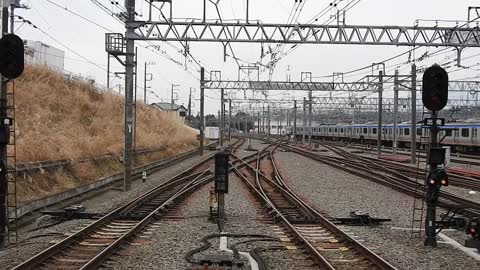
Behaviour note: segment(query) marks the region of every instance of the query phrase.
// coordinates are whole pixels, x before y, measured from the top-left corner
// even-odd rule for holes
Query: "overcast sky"
[[[122,11],[123,1],[119,0],[120,5],[112,5],[110,0],[21,0],[31,9],[25,10],[17,10],[17,14],[23,16],[42,30],[39,30],[20,22],[16,23],[16,33],[25,39],[38,40],[66,51],[65,68],[69,71],[92,77],[100,84],[106,85],[106,71],[107,55],[105,51],[104,40],[106,29],[116,32],[125,32],[124,26],[110,15]],[[420,18],[419,25],[431,26],[435,24],[434,20],[441,20],[438,25],[447,26],[454,26],[458,20],[461,25],[467,18],[467,6],[480,6],[480,1],[454,0],[362,0],[346,12],[346,24],[365,25],[400,25],[411,26]],[[285,80],[288,74],[294,80],[299,80],[301,71],[311,72],[316,77],[328,76],[335,72],[345,72],[369,65],[374,62],[379,62],[410,49],[409,47],[341,45],[301,45],[282,59],[275,69],[271,80]],[[187,104],[189,87],[197,88],[195,99],[199,96],[199,68],[191,59],[187,59],[187,66],[180,64],[186,62],[181,53],[181,44],[157,42],[165,53],[151,51],[139,46],[139,86],[143,86],[143,63],[148,60],[156,64],[149,66],[149,72],[153,73],[153,80],[150,84],[154,92],[147,95],[149,102],[155,102],[169,100],[171,85],[178,84],[180,103]],[[286,23],[292,10],[298,14],[297,23],[307,23],[313,18],[318,18],[317,23],[337,23],[329,18],[337,13],[335,8],[328,8],[331,2],[337,2],[340,9],[353,0],[338,1],[305,0],[301,10],[295,0],[250,0],[250,21],[259,20],[265,23]],[[209,70],[222,70],[222,78],[237,79],[238,65],[230,56],[223,62],[223,46],[219,43],[191,43],[190,53]],[[465,70],[449,64],[450,79],[478,79],[478,49],[466,49],[462,56],[462,65],[471,67]],[[201,18],[203,0],[174,0],[173,18]],[[221,15],[224,20],[245,18],[245,0],[218,0]],[[241,64],[260,62],[261,44],[231,44],[235,55],[242,60]],[[416,64],[420,67],[428,66],[434,63],[447,63],[456,59],[456,55],[452,48]],[[393,69],[398,66],[402,74],[408,73],[410,69],[409,64],[404,64],[408,58],[408,54],[400,58],[387,62],[387,74],[393,74]],[[219,108],[219,91],[208,91],[206,101],[206,113],[216,113]],[[148,14],[147,1],[137,0],[138,20],[145,20]],[[368,74],[369,70],[347,75],[344,81],[355,81]],[[411,58],[417,58],[426,52],[436,52],[439,48],[422,48],[415,51]],[[213,4],[208,3],[207,15],[209,19],[219,19]],[[273,92],[269,95],[274,99],[286,98],[282,92]],[[121,65],[112,60],[113,71],[122,71]],[[124,83],[123,79],[112,79],[111,86]],[[268,69],[261,73],[261,79],[268,79]],[[267,55],[262,61],[264,65],[269,62],[271,56]],[[264,49],[275,48],[275,44],[265,44]],[[293,45],[285,45],[282,52],[289,51]],[[296,98],[304,97],[306,93],[295,93]],[[199,102],[195,101],[194,111],[199,110]],[[321,17],[315,16],[323,10],[327,10]],[[317,78],[322,81],[331,81],[331,78]],[[148,46],[145,42],[137,42],[138,45]],[[84,16],[85,20],[68,11]],[[243,93],[237,93],[236,97],[243,97]],[[108,11],[101,9],[102,4]]]

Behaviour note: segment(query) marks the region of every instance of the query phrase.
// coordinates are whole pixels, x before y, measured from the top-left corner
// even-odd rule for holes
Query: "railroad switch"
[[[41,211],[42,214],[56,217],[64,219],[97,219],[101,217],[102,215],[98,213],[89,212],[85,212],[86,208],[82,205],[73,205],[60,210],[45,210]]]
[[[441,220],[436,222],[438,228],[442,229],[447,228],[459,230],[462,230],[466,228],[468,220],[466,217],[462,216],[455,216],[455,212],[452,213],[454,214],[450,214],[450,210],[449,212],[440,215],[441,219]]]
[[[360,210],[350,211],[350,217],[344,217],[336,218],[334,219],[334,223],[345,224],[343,225],[362,226],[377,226],[379,225],[383,222],[390,222],[391,220],[392,219],[371,217],[369,214],[370,213],[359,211]]]
[[[200,265],[192,269],[195,270],[207,270],[205,269],[212,270],[236,270],[241,268],[244,264],[241,262],[236,262],[232,261],[228,255],[207,255],[202,259],[200,261]]]

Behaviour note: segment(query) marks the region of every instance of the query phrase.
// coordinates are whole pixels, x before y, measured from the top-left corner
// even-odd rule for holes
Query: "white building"
[[[166,112],[171,116],[178,119],[183,123],[185,123],[185,121],[187,110],[183,105],[179,105],[175,104],[167,103],[161,102],[159,103],[152,103],[152,106],[162,111]]]
[[[64,66],[65,52],[52,46],[46,44],[39,41],[24,40],[25,56],[25,64],[45,65],[59,72],[64,73]]]

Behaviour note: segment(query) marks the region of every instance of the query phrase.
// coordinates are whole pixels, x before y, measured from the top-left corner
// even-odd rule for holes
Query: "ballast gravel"
[[[364,245],[373,250],[379,255],[399,269],[480,269],[480,262],[468,256],[456,249],[448,245],[440,243],[437,248],[424,247],[422,239],[410,238],[410,231],[412,216],[413,198],[386,187],[336,169],[294,153],[278,151],[276,155],[276,159],[287,183],[298,195],[307,201],[318,210],[331,217],[342,217],[349,216],[350,211],[359,210],[370,213],[371,216],[392,219],[392,221],[377,227],[348,227],[349,233],[362,240]]]
[[[21,229],[18,234],[20,245],[0,251],[0,269],[9,269],[17,265],[40,252],[57,241],[67,237],[69,233],[76,231],[83,226],[92,222],[89,220],[70,220],[48,228],[29,232],[27,232],[35,228],[33,224]],[[80,203],[86,207],[86,211],[91,212],[106,213],[122,205],[135,198],[144,192],[164,182],[170,178],[192,166],[208,156],[210,152],[206,151],[203,157],[197,156],[190,158],[156,172],[147,177],[147,181],[144,183],[140,180],[132,181],[132,189],[126,193],[119,190],[110,189],[106,192],[100,193]],[[49,217],[40,217],[47,221]],[[50,236],[45,236],[53,233],[56,235]]]
[[[166,216],[155,223],[155,228],[145,244],[137,245],[130,245],[120,252],[118,256],[113,257],[104,267],[110,269],[194,269],[192,265],[185,260],[185,255],[190,251],[201,246],[201,239],[207,235],[219,233],[217,224],[209,220],[208,190],[212,184],[208,184],[188,197],[177,207],[169,211]],[[225,197],[225,208],[226,216],[225,233],[240,234],[247,236],[240,238],[228,238],[229,246],[252,238],[247,235],[258,234],[279,238],[279,235],[274,233],[270,225],[261,218],[266,216],[264,211],[250,194],[244,183],[237,176],[230,174],[229,192]],[[288,269],[309,270],[318,268],[309,266],[311,262],[300,250],[292,251],[287,250],[283,244],[276,241],[270,242],[259,241],[237,244],[240,252],[249,252],[256,248],[266,248],[267,250],[259,252],[269,269]],[[193,258],[196,262],[208,254],[226,254],[219,251],[219,238],[210,239],[212,246],[207,250],[194,255]],[[168,219],[169,214],[182,217],[176,220]],[[242,269],[250,269],[247,260],[241,260],[245,265]],[[240,154],[244,150],[238,150]]]

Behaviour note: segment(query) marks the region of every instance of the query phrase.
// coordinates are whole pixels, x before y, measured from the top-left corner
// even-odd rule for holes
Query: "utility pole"
[[[147,62],[145,62],[144,65],[144,104],[147,104]]]
[[[257,114],[258,114],[257,117],[257,129],[259,135],[260,133],[260,123],[261,125],[260,111],[258,111]]]
[[[303,101],[303,125],[302,140],[302,144],[305,144],[306,138],[306,99],[304,96]]]
[[[188,114],[189,124],[191,120],[191,99],[192,91],[192,87],[190,87],[189,97],[188,106]]]
[[[399,86],[398,77],[399,73],[398,69],[395,70],[394,85],[394,106],[393,125],[393,155],[396,155],[397,151],[397,122],[398,106],[398,102]]]
[[[152,88],[149,86],[147,86],[147,82],[153,80],[153,74],[151,73],[147,73],[147,66],[149,65],[153,65],[156,63],[154,62],[145,62],[144,71],[144,104],[147,104],[147,89]]]
[[[128,191],[131,187],[132,169],[132,145],[133,123],[133,97],[134,83],[133,79],[134,73],[134,54],[135,40],[126,38],[126,59],[125,64],[126,68],[125,85],[125,115],[124,134],[125,138],[124,153],[124,191]],[[135,21],[135,0],[125,0],[126,12],[127,16],[125,37],[133,36],[135,27],[130,25],[130,23]]]
[[[268,137],[270,137],[271,131],[270,112],[270,105],[267,105],[267,122],[268,128],[267,126],[268,133]]]
[[[382,121],[383,111],[383,71],[379,71],[379,79],[378,100],[378,115],[377,136],[377,158],[379,159],[381,158],[382,142],[382,125],[383,119]]]
[[[248,116],[246,112],[245,115],[245,121],[244,132],[246,136],[248,133],[248,126],[247,128],[248,124]]]
[[[107,90],[111,89],[110,88],[110,53],[107,52],[107,82],[106,87],[107,85]]]
[[[277,119],[277,136],[279,136],[281,132],[281,121],[282,115],[282,111],[280,108],[280,114],[278,118]]]
[[[231,99],[229,99],[229,118],[228,131],[229,141],[231,141],[231,134],[232,118],[232,114]]]
[[[174,93],[175,87],[177,87],[180,85],[176,84],[172,84],[171,93],[171,107],[173,110],[174,100]]]
[[[137,125],[137,94],[138,82],[137,78],[138,70],[138,47],[135,47],[135,57],[134,64],[135,62],[134,79],[134,86],[135,84],[134,93],[134,116],[133,127],[134,125],[133,134],[133,151],[135,155],[135,162],[136,160],[136,145]]]
[[[263,103],[262,108],[262,133],[265,134],[265,107]]]
[[[201,157],[203,155],[204,135],[204,128],[205,124],[204,119],[204,79],[205,71],[203,67],[201,67],[201,71],[200,78],[201,82],[200,89],[200,134],[199,153]]]
[[[297,102],[298,101],[294,100],[294,115],[293,132],[293,141],[296,142],[296,135],[297,119]]]
[[[224,129],[225,124],[224,121],[224,90],[222,87],[221,92],[221,99],[220,106],[221,104],[220,117],[220,128],[219,132],[220,138],[219,143],[220,141],[220,147],[224,146],[223,145]]]
[[[411,104],[411,128],[410,132],[411,140],[411,162],[412,164],[416,164],[416,65],[412,64],[411,76],[412,84],[411,82],[412,87],[411,92],[412,90],[411,99],[412,97]]]
[[[4,248],[6,244],[6,237],[8,230],[8,213],[7,209],[8,191],[7,168],[7,145],[3,143],[0,147],[0,158],[1,166],[4,171],[0,172],[2,176],[0,179],[0,249]],[[7,117],[7,83],[4,78],[0,74],[0,117],[5,118]],[[1,36],[8,32],[8,7],[9,1],[5,0],[0,0],[1,14]],[[5,135],[9,136],[9,132]]]
[[[309,146],[312,146],[312,107],[313,103],[312,98],[312,90],[310,90],[309,93],[309,113],[308,120],[309,136],[308,140]]]

